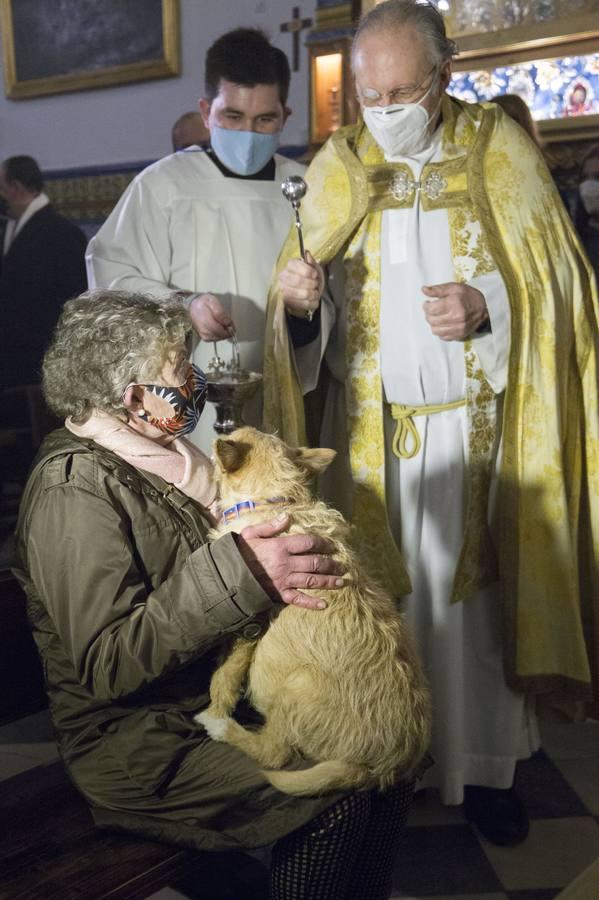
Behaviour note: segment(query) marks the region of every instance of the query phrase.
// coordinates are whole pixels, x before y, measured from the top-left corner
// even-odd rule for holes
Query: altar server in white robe
[[[193,353],[194,362],[204,370],[214,353],[213,341],[227,340],[234,329],[238,340],[242,367],[262,372],[265,311],[268,287],[275,262],[291,222],[292,209],[281,193],[281,182],[289,175],[302,174],[305,167],[277,153],[283,127],[290,113],[287,100],[291,72],[284,52],[272,46],[262,32],[252,29],[236,29],[220,37],[208,51],[205,67],[205,94],[198,105],[210,134],[211,146],[206,150],[194,145],[159,161],[138,174],[87,249],[89,286],[139,291],[161,298],[176,291],[188,305],[198,337]],[[208,405],[191,439],[207,453],[214,438],[214,410]],[[261,416],[261,394],[243,409],[247,424],[259,425]],[[218,353],[227,363],[231,358],[231,345],[219,343]]]
[[[542,332],[563,379],[577,340],[593,342],[593,284],[546,167],[526,135],[502,114],[455,101],[446,95],[455,48],[435,7],[417,0],[389,0],[376,6],[360,23],[353,49],[353,70],[364,121],[336,132],[309,169],[303,210],[305,243],[325,268],[298,260],[291,232],[279,262],[278,286],[273,287],[267,326],[265,424],[291,442],[307,440],[302,398],[315,388],[326,352],[326,402],[315,441],[338,450],[324,493],[352,519],[360,542],[383,582],[402,596],[402,607],[416,632],[433,691],[434,715],[432,755],[436,761],[422,783],[439,788],[445,804],[466,803],[466,813],[491,842],[519,844],[528,832],[528,815],[513,785],[516,763],[539,747],[536,720],[527,700],[571,691],[571,698],[589,696],[589,658],[581,633],[582,595],[592,584],[574,570],[567,586],[556,583],[568,563],[549,566],[540,535],[560,529],[569,515],[549,509],[574,467],[556,471],[552,494],[547,483],[551,460],[559,457],[561,423],[555,415],[555,378],[540,351],[540,325],[563,307],[580,326]],[[313,331],[290,353],[287,327],[294,316]],[[593,405],[594,361],[580,382],[590,411]],[[502,463],[502,530],[495,529],[497,473]],[[535,420],[549,426],[532,444],[533,414],[528,398],[536,399]],[[549,220],[556,235],[556,249],[537,228]],[[511,406],[502,414],[509,365]],[[530,504],[533,485],[540,502],[536,519]],[[571,597],[572,618],[564,618],[564,596]],[[587,417],[589,435],[596,431],[596,412]],[[577,539],[565,529],[556,546]],[[511,516],[504,515],[512,500],[519,505]]]

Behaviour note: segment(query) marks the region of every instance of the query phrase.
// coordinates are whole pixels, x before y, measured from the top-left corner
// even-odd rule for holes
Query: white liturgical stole
[[[429,300],[422,292],[422,287],[457,281],[452,256],[448,214],[445,208],[424,211],[420,203],[420,194],[417,190],[412,207],[384,210],[382,214],[380,333],[381,371],[386,401],[417,406],[447,403],[464,398],[464,347],[461,341],[444,341],[433,334],[424,314],[424,304]],[[509,340],[509,315],[507,297],[500,273],[495,271],[467,282],[485,295],[493,330],[492,334],[475,337],[473,344],[485,373],[495,391],[504,390]],[[407,164],[418,183],[424,164],[441,160],[441,129],[437,129],[431,145],[414,157],[393,160]]]

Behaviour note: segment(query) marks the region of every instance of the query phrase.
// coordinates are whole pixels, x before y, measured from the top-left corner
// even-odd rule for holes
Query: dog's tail
[[[338,790],[362,788],[375,781],[367,769],[363,766],[336,760],[331,760],[318,763],[309,769],[297,770],[263,770],[263,774],[274,787],[283,793],[301,796],[314,796]]]

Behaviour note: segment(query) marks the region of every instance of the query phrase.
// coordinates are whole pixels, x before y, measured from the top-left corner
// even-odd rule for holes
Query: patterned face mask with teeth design
[[[191,365],[189,374],[185,382],[181,386],[171,387],[162,385],[142,384],[145,389],[170,405],[172,409],[172,415],[157,417],[143,409],[139,414],[142,419],[166,434],[181,437],[190,433],[195,429],[206,402],[206,376],[198,366]]]

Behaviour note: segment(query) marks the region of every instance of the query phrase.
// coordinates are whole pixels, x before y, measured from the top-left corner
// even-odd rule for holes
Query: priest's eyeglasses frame
[[[418,102],[426,93],[430,88],[433,82],[437,68],[436,63],[427,73],[419,84],[408,86],[400,86],[386,93],[382,94],[372,88],[368,88],[361,89],[356,85],[358,97],[362,104],[367,107],[380,105],[381,101],[387,98],[389,104]],[[424,90],[423,87],[431,75],[433,76],[428,87]]]

